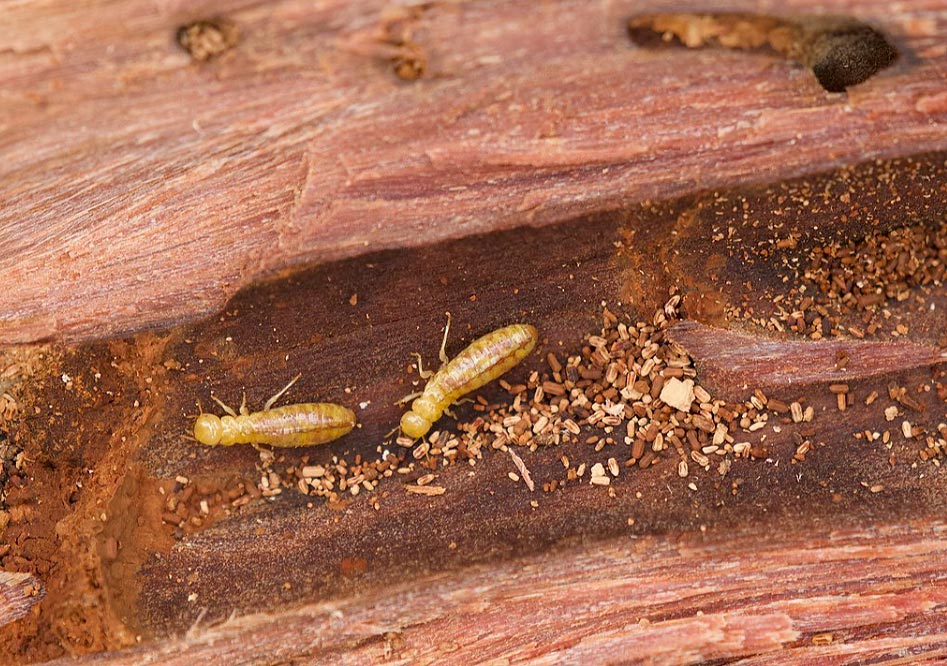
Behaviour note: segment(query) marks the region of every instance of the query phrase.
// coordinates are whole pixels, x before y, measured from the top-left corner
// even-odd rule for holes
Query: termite
[[[400,426],[402,433],[413,440],[423,437],[448,408],[461,397],[499,377],[516,365],[528,355],[538,340],[537,328],[528,324],[513,324],[486,334],[473,342],[450,361],[446,355],[445,348],[450,322],[449,312],[439,356],[443,366],[431,376],[420,395],[412,402],[410,410],[401,417]],[[419,370],[424,376],[419,357],[418,362]]]
[[[245,395],[238,414],[216,397],[212,397],[228,414],[220,417],[212,414],[201,412],[194,424],[194,437],[198,442],[210,446],[229,446],[240,443],[261,444],[277,447],[301,447],[327,443],[343,436],[352,430],[355,424],[355,414],[343,405],[328,403],[301,403],[272,408],[273,404],[302,376],[298,375],[266,402],[262,411],[250,413],[247,409]]]

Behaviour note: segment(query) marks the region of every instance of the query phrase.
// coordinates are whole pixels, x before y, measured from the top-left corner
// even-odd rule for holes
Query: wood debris
[[[530,492],[535,491],[535,486],[530,473],[522,459],[511,449],[507,449],[507,450],[514,462]]]
[[[665,382],[660,394],[660,399],[667,404],[683,412],[689,412],[695,396],[694,391],[694,381],[689,379],[682,381],[675,377],[672,377]]]
[[[405,488],[408,493],[430,496],[436,496],[444,494],[446,492],[446,488],[439,486],[429,486],[409,485],[405,485]]]

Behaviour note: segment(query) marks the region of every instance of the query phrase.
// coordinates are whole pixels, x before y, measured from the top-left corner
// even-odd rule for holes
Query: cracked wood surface
[[[913,663],[934,663],[947,658],[947,630],[941,609],[947,601],[947,576],[941,566],[947,553],[943,522],[796,533],[789,524],[774,541],[768,532],[738,531],[701,536],[626,538],[418,579],[389,589],[270,615],[245,615],[211,627],[193,626],[186,636],[157,647],[145,647],[104,655],[50,662],[54,664],[121,666],[146,663],[257,666],[276,663],[315,664],[341,660],[348,664],[569,664],[573,663],[679,665],[738,661],[742,664],[855,663],[901,664],[907,654]]]
[[[159,660],[192,625],[215,626],[234,614],[282,614],[302,606],[411,589],[422,595],[443,577],[486,579],[494,568],[499,616],[505,585],[520,591],[519,573],[533,557],[581,572],[597,546],[619,536],[645,544],[706,537],[724,576],[708,579],[715,563],[703,562],[703,582],[731,605],[756,602],[776,577],[793,575],[791,561],[804,534],[817,541],[829,530],[880,533],[938,524],[947,500],[941,460],[919,459],[924,440],[902,437],[903,418],[933,434],[944,417],[945,364],[934,345],[945,328],[947,296],[942,284],[888,306],[892,322],[909,321],[911,330],[888,345],[876,340],[786,340],[749,321],[730,321],[730,331],[701,307],[703,296],[738,303],[749,293],[762,296],[754,317],[765,322],[776,313],[770,287],[783,284],[780,267],[797,265],[815,242],[803,233],[813,225],[846,238],[908,222],[941,228],[943,155],[900,161],[659,207],[645,220],[613,213],[572,223],[495,233],[485,242],[454,241],[333,262],[243,290],[220,317],[192,326],[66,348],[17,400],[29,409],[10,435],[24,446],[25,467],[6,490],[15,517],[4,535],[14,547],[1,564],[38,573],[48,594],[29,616],[0,630],[0,650],[13,645],[12,657],[28,662],[128,648],[141,637],[144,652]],[[603,304],[627,307],[629,322],[649,319],[674,285],[684,283],[687,320],[669,332],[722,393],[743,398],[764,379],[770,399],[802,400],[815,416],[811,423],[771,414],[772,429],[733,432],[734,440],[753,444],[755,459],[734,460],[724,476],[716,461],[681,478],[673,459],[648,469],[623,468],[606,489],[580,480],[552,493],[540,485],[565,476],[562,455],[582,465],[630,454],[622,442],[596,451],[585,439],[519,452],[537,484],[535,493],[508,478],[515,464],[501,452],[486,453],[476,465],[434,466],[445,495],[427,498],[409,493],[398,474],[369,494],[332,505],[287,486],[276,499],[255,501],[181,533],[163,520],[179,476],[207,498],[241,478],[255,489],[260,455],[250,447],[205,448],[181,437],[192,426],[195,402],[212,394],[233,402],[246,390],[254,406],[300,371],[303,375],[288,396],[338,400],[357,409],[361,427],[342,440],[306,451],[289,451],[285,465],[374,458],[404,409],[393,403],[412,388],[407,366],[416,350],[433,363],[446,310],[454,315],[450,353],[479,335],[512,320],[530,320],[542,333],[542,347],[506,378],[514,383],[544,369],[544,351],[575,355],[600,325]],[[939,615],[925,612],[896,616],[881,633],[847,632],[829,647],[788,643],[804,656],[925,649],[943,633]],[[820,608],[841,618],[876,611],[858,598],[901,567],[892,560],[866,559],[860,582],[835,595],[816,584],[818,567],[794,579],[799,609]],[[700,596],[686,598],[654,633],[621,632],[603,621],[601,634],[588,627],[583,646],[602,641],[619,649],[678,651],[695,627],[669,622],[713,611]],[[355,654],[377,639],[360,635],[334,648],[336,622],[306,638],[297,630],[245,641],[290,656],[327,644],[332,655]],[[918,595],[883,602],[940,609],[942,551],[933,550],[926,569],[906,566],[896,584]],[[530,623],[505,645],[519,656],[533,644],[552,651],[558,644]],[[792,550],[778,573],[757,573],[759,549],[785,545]],[[848,219],[827,227],[840,213],[805,194],[833,191],[844,183]],[[891,382],[908,389],[913,403],[895,423],[886,417]],[[843,415],[826,384],[843,379],[856,399]],[[625,603],[626,587],[599,586],[597,608]],[[559,594],[557,579],[528,579],[535,600]],[[755,620],[731,611],[735,621],[709,620],[713,635]],[[487,402],[506,402],[510,395],[495,383],[478,392]],[[798,232],[799,241],[775,253],[776,237]],[[863,432],[894,430],[890,447]],[[733,228],[732,239],[705,242],[720,228]],[[897,638],[920,625],[930,640]],[[838,374],[837,351],[848,351],[847,375]],[[666,578],[697,562],[675,560]],[[462,404],[457,419],[472,420],[479,413]],[[723,279],[714,278],[728,261],[740,265]],[[423,285],[412,273],[413,266],[428,266]],[[757,658],[781,656],[755,643]],[[714,372],[716,359],[725,359],[730,372]],[[799,446],[805,438],[812,446],[800,461]],[[666,224],[676,233],[648,237]],[[886,206],[892,187],[903,199]],[[871,392],[884,396],[870,406],[864,400]],[[701,646],[694,659],[716,652]],[[264,663],[263,651],[244,655]],[[445,642],[441,656],[457,651]]]
[[[44,591],[42,585],[38,579],[28,574],[0,571],[0,627],[15,621],[26,615],[29,610],[44,597]]]
[[[5,630],[21,660],[85,654],[78,663],[269,663],[511,661],[546,663],[615,660],[620,654],[659,663],[742,660],[752,663],[937,661],[947,654],[942,513],[944,477],[933,463],[918,469],[852,432],[887,427],[880,412],[858,403],[841,419],[825,389],[809,396],[820,417],[806,466],[791,465],[793,424],[767,442],[773,461],[741,462],[739,495],[712,480],[693,491],[667,465],[616,481],[616,490],[656,490],[606,499],[587,484],[532,508],[508,481],[509,460],[492,459],[468,479],[465,469],[447,469],[446,509],[426,498],[393,496],[378,513],[363,502],[344,513],[293,496],[173,542],[161,529],[158,484],[182,473],[217,480],[253,468],[255,452],[195,449],[180,438],[196,399],[282,385],[298,369],[307,393],[354,385],[364,428],[321,454],[370,455],[396,418],[390,396],[403,393],[403,362],[421,341],[438,341],[441,312],[449,309],[479,331],[503,317],[527,311],[550,339],[575,344],[606,298],[642,308],[682,282],[697,322],[679,329],[707,378],[737,396],[757,376],[787,402],[809,387],[837,379],[829,365],[840,344],[775,342],[721,329],[720,306],[777,281],[778,265],[732,255],[724,265],[708,242],[719,220],[742,229],[750,255],[771,238],[753,225],[764,201],[791,202],[772,219],[795,231],[845,235],[942,217],[944,154],[835,172],[826,178],[745,195],[742,221],[731,192],[667,204],[671,197],[944,147],[947,3],[739,2],[727,10],[850,13],[882,30],[903,52],[897,64],[842,95],[825,93],[805,68],[762,54],[641,50],[628,43],[624,22],[632,13],[687,9],[664,2],[430,3],[410,10],[382,2],[92,2],[11,4],[0,44],[0,143],[6,159],[0,169],[0,343],[56,337],[84,340],[197,318],[215,311],[240,287],[284,269],[317,262],[324,266],[243,292],[225,315],[192,328],[69,349],[66,364],[36,381],[30,396],[46,411],[23,420],[30,482],[15,492],[20,505],[9,562],[41,570],[48,597]],[[943,289],[898,345],[858,344],[847,379],[860,397],[895,378],[913,388],[944,368],[934,344],[943,328]],[[235,21],[243,36],[235,49],[205,64],[192,63],[173,41],[180,24],[212,15]],[[401,81],[391,72],[392,39],[406,31],[427,57],[427,73],[416,83]],[[923,393],[924,423],[933,429],[944,411],[940,394]],[[552,450],[528,459],[534,475],[561,466]],[[855,183],[854,203],[816,195]],[[88,654],[133,645],[139,628],[147,644],[122,653]],[[170,372],[169,359],[202,370],[192,376]]]
[[[0,39],[0,76],[6,92],[0,104],[0,202],[0,266],[6,285],[0,297],[0,342],[26,342],[51,337],[86,340],[210,315],[241,286],[285,268],[524,225],[543,225],[638,202],[749,181],[768,181],[868,159],[947,147],[947,95],[943,90],[947,4],[938,0],[893,7],[883,0],[728,4],[727,10],[851,14],[883,31],[903,53],[896,64],[845,94],[827,94],[805,68],[770,56],[709,50],[653,53],[631,45],[624,24],[631,14],[668,10],[664,2],[431,2],[412,8],[379,0],[300,2],[209,1],[196,4],[127,1],[72,3],[18,2],[4,9],[6,29]],[[236,22],[243,36],[234,49],[207,63],[193,63],[173,39],[180,24],[216,15]],[[418,82],[401,81],[391,72],[392,41],[407,34],[427,59],[427,71]]]
[[[905,342],[882,342],[845,339],[826,341],[780,340],[717,329],[688,320],[672,328],[671,337],[680,343],[696,358],[702,382],[727,398],[737,399],[747,392],[741,385],[749,378],[753,378],[755,388],[769,392],[803,389],[814,384],[826,384],[885,376],[947,362],[947,351],[942,347]],[[844,368],[838,367],[838,353],[844,353],[847,361]]]

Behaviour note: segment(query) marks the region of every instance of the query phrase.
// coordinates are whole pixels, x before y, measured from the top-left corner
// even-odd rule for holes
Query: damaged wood
[[[767,48],[786,57],[800,62],[811,69],[822,86],[829,92],[841,92],[866,80],[895,61],[898,55],[897,51],[882,34],[868,25],[852,18],[815,16],[789,19],[757,14],[722,13],[718,14],[661,14],[637,16],[628,21],[629,35],[637,43],[647,46],[675,40],[691,49],[711,45],[732,49],[757,50]]]
[[[916,661],[947,659],[947,630],[939,607],[947,601],[947,585],[941,569],[946,557],[943,523],[834,529],[830,535],[799,532],[788,522],[774,534],[736,530],[701,536],[625,538],[417,579],[385,590],[275,613],[238,616],[216,626],[196,625],[185,638],[169,641],[160,648],[141,647],[103,657],[57,661],[53,664],[128,666],[157,658],[170,666],[196,663],[262,666],[281,659],[310,664],[340,658],[351,664],[398,663],[610,663],[618,655],[633,655],[636,662],[675,665],[746,659],[762,664],[827,660],[901,664],[906,652]]]
[[[183,6],[160,4],[148,9],[127,0],[110,6],[107,19],[97,11],[73,11],[68,3],[26,4],[7,11],[0,76],[11,92],[0,105],[5,128],[0,207],[0,265],[8,286],[0,296],[0,341],[7,343],[53,338],[83,340],[172,324],[214,313],[241,287],[286,268],[525,225],[553,224],[589,213],[745,182],[778,179],[869,159],[946,148],[943,43],[947,22],[936,6],[891,8],[886,1],[859,3],[857,16],[891,37],[908,56],[840,97],[764,57],[704,51],[657,55],[629,44],[625,22],[644,8],[630,0],[597,5],[568,0],[526,6],[500,2],[429,3],[394,10],[382,0],[203,4],[199,16]],[[212,16],[232,22],[244,37],[218,58],[196,64],[174,41],[178,27]],[[847,3],[799,0],[782,8],[789,14],[845,14]],[[730,5],[733,11],[752,11],[755,3]]]
[[[36,577],[23,573],[13,573],[0,571],[0,627],[20,619],[26,615],[32,607],[42,600],[45,594],[42,584]]]
[[[431,575],[448,576],[548,552],[572,562],[575,544],[631,534],[644,539],[667,533],[725,535],[735,531],[769,535],[788,523],[802,531],[937,520],[945,508],[942,424],[947,376],[932,343],[944,331],[947,297],[942,284],[915,285],[901,302],[898,289],[876,306],[910,327],[895,340],[886,328],[861,341],[837,339],[866,313],[842,310],[822,341],[776,338],[765,326],[798,283],[792,270],[813,248],[893,231],[900,225],[927,226],[929,244],[943,244],[937,157],[928,156],[757,188],[727,191],[533,229],[519,229],[419,248],[391,250],[316,267],[244,290],[215,318],[192,326],[64,349],[17,402],[27,408],[9,431],[28,461],[7,494],[19,517],[6,531],[15,547],[1,563],[41,571],[49,593],[38,614],[0,630],[0,645],[29,645],[32,660],[125,648],[138,636],[157,647],[196,624],[367,594]],[[411,368],[416,351],[433,367],[446,310],[454,317],[449,356],[480,335],[514,321],[528,321],[540,332],[539,348],[508,374],[437,424],[438,438],[405,447],[386,437],[405,411],[395,401],[423,384]],[[334,443],[264,458],[251,448],[211,448],[187,440],[199,400],[237,401],[244,390],[254,405],[301,372],[290,398],[339,401],[355,411],[360,427]],[[823,382],[758,386],[758,350],[778,341],[772,365],[805,349],[852,372]],[[740,371],[704,381],[703,369],[722,348]],[[889,358],[913,359],[912,364],[863,359],[856,345],[881,345],[891,339]],[[845,190],[844,214],[827,204],[809,194]],[[690,388],[673,409],[659,398],[677,382]],[[554,406],[567,415],[557,441],[548,437]],[[669,374],[644,371],[645,356],[661,359]],[[691,322],[663,331],[679,305]],[[638,363],[627,398],[615,386]],[[904,197],[896,206],[884,194],[893,182]],[[628,428],[638,409],[655,421]],[[720,310],[702,307],[706,296],[722,300]],[[677,437],[675,422],[691,429],[692,439]],[[707,344],[674,337],[689,329]],[[730,263],[733,280],[715,278]],[[333,475],[331,493],[320,480]],[[45,497],[43,514],[32,510]]]
[[[947,363],[947,348],[903,342],[879,342],[854,340],[808,341],[774,339],[713,328],[690,321],[686,321],[672,328],[670,335],[694,356],[703,383],[719,391],[719,395],[737,399],[749,391],[740,391],[740,384],[751,377],[753,388],[773,392],[800,391],[816,385],[887,376]],[[845,359],[844,365],[840,365],[840,359]]]
[[[944,655],[942,517],[947,506],[947,362],[947,238],[943,72],[947,21],[937,7],[892,9],[881,0],[860,4],[858,18],[884,32],[904,57],[843,95],[826,93],[799,67],[751,53],[654,53],[629,44],[625,28],[641,3],[459,3],[219,2],[199,8],[112,2],[107,22],[93,10],[24,4],[10,10],[0,74],[11,81],[0,185],[0,343],[53,338],[49,347],[0,348],[0,569],[41,582],[47,597],[0,629],[0,662],[241,659],[246,665],[283,661],[600,661],[629,650],[664,663],[815,658],[891,661]],[[412,366],[415,351],[432,367],[445,311],[453,315],[450,356],[483,334],[519,321],[539,330],[537,349],[414,442],[390,434],[406,409],[396,401],[424,385]],[[300,373],[287,398],[343,403],[359,421],[350,434],[324,445],[269,453],[188,441],[201,400],[260,402]],[[189,53],[176,44],[177,30],[212,18],[234,28]],[[848,10],[848,5],[797,0],[785,10],[797,15]]]

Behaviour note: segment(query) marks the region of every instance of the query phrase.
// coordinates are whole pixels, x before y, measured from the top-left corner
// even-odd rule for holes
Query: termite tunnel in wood
[[[628,31],[632,41],[641,46],[651,48],[673,42],[691,48],[710,46],[742,50],[770,50],[809,67],[825,90],[831,92],[843,92],[849,87],[863,82],[897,60],[898,52],[881,32],[862,22],[850,17],[800,17],[794,19],[744,13],[721,13],[717,14],[656,14],[636,16],[628,21]]]
[[[423,247],[385,251],[287,273],[239,292],[216,317],[185,326],[70,347],[51,345],[34,352],[31,379],[14,390],[17,418],[3,420],[4,454],[18,460],[4,489],[9,522],[0,566],[35,572],[48,592],[36,611],[0,629],[0,653],[29,641],[33,657],[93,652],[187,631],[192,625],[360,593],[514,557],[530,557],[574,540],[736,529],[767,535],[785,526],[858,525],[882,515],[888,521],[934,519],[947,509],[944,438],[947,248],[945,154],[932,153],[763,186],[715,192],[576,218],[560,225],[510,230]],[[535,351],[434,424],[425,441],[402,441],[389,434],[406,409],[397,400],[424,387],[412,353],[436,368],[446,311],[454,321],[445,354],[455,356],[476,338],[518,321],[536,327]],[[316,446],[261,453],[249,447],[206,447],[188,439],[198,401],[261,403],[301,373],[282,400],[335,402],[354,412],[359,425],[344,437]]]

